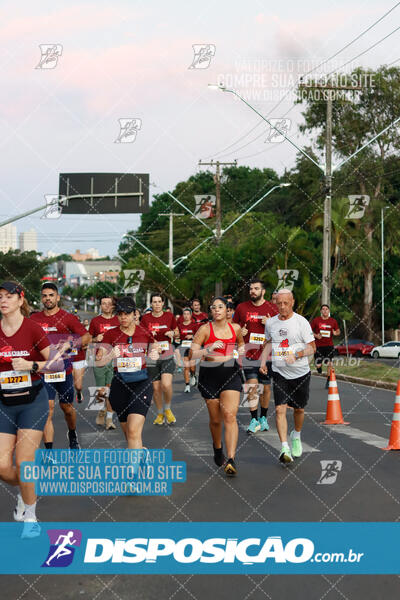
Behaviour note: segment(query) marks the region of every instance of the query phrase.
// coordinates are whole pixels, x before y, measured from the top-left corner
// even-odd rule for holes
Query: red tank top
[[[214,330],[211,322],[209,323],[210,329],[210,334],[208,339],[205,344],[206,347],[211,346],[214,342],[218,341],[222,341],[224,344],[223,348],[213,350],[213,353],[217,353],[226,356],[233,353],[234,348],[236,343],[236,333],[234,329],[230,323],[228,324],[232,332],[232,337],[226,339],[224,338],[219,338],[215,336]]]

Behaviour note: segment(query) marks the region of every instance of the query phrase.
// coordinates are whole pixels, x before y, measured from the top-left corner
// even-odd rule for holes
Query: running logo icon
[[[279,279],[278,284],[276,288],[276,292],[283,288],[287,289],[291,291],[293,290],[294,284],[298,279],[299,275],[299,270],[290,269],[282,270],[278,269],[277,274]]]
[[[132,143],[136,140],[137,132],[141,129],[142,125],[142,120],[139,118],[119,118],[120,131],[117,138],[114,143]]]
[[[68,567],[72,562],[74,557],[75,549],[80,546],[82,539],[82,534],[80,530],[56,529],[47,530],[50,542],[50,546],[48,554],[44,562],[41,566],[44,567],[55,567],[53,568]]]
[[[212,59],[215,55],[216,50],[216,46],[213,44],[192,44],[194,55],[191,65],[187,68],[192,69],[207,69],[210,65]]]
[[[265,143],[269,142],[274,143],[280,143],[284,141],[290,129],[291,125],[291,119],[283,118],[271,118],[269,120],[271,124]]]
[[[62,55],[63,47],[61,44],[40,44],[39,46],[41,53],[41,57],[39,62],[35,69],[48,70],[53,69],[57,66],[59,57]]]
[[[335,484],[338,475],[341,470],[342,466],[342,461],[338,460],[320,460],[322,472],[317,484]]]
[[[367,195],[350,195],[348,196],[350,204],[348,212],[345,218],[348,219],[361,219],[364,215],[366,209],[370,202],[370,197]]]

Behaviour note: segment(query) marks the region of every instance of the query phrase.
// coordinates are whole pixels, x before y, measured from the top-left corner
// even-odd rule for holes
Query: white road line
[[[344,434],[353,439],[358,440],[364,443],[381,449],[387,446],[388,440],[377,435],[367,432],[361,430],[350,426],[338,425],[329,426],[332,433]]]

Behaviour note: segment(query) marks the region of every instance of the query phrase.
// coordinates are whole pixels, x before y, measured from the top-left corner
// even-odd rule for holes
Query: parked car
[[[359,357],[366,356],[370,356],[371,352],[374,348],[374,344],[370,341],[358,339],[348,339],[348,351],[349,355]],[[335,346],[336,353],[340,355],[346,355],[347,351],[344,341],[340,344]]]
[[[376,359],[379,358],[400,358],[400,342],[391,341],[379,346],[375,346],[371,352],[371,356]]]

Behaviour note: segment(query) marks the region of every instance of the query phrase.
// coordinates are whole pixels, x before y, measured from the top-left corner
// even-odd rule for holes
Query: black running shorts
[[[280,374],[274,371],[273,380],[273,390],[275,406],[286,404],[293,408],[305,408],[308,402],[309,396],[309,389],[311,372],[309,372],[303,376],[292,379],[287,379]]]

